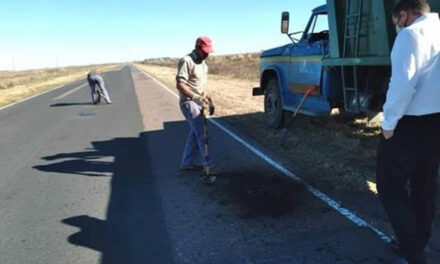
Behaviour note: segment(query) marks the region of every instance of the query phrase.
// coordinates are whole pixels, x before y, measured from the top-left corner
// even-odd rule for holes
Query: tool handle
[[[292,118],[296,116],[303,104],[306,98],[307,97],[317,88],[314,86],[312,86],[308,88],[304,94],[304,95],[300,101],[299,105],[298,106],[295,110],[293,116],[292,114]]]

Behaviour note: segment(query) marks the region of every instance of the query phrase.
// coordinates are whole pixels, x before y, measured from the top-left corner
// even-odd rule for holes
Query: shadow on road
[[[187,131],[187,124],[183,121],[164,123],[162,127],[155,131],[141,133],[138,138],[115,138],[111,140],[92,142],[93,148],[80,152],[62,153],[42,158],[47,161],[55,161],[51,164],[35,166],[34,168],[43,171],[86,176],[105,176],[112,175],[110,200],[108,205],[106,221],[86,215],[73,216],[62,220],[63,223],[80,228],[80,232],[71,235],[68,239],[70,243],[102,252],[102,263],[172,263],[173,259],[171,247],[165,224],[160,201],[155,184],[155,177],[163,177],[167,178],[164,182],[172,186],[183,185],[191,191],[197,192],[204,197],[215,201],[223,207],[224,212],[231,221],[247,221],[253,218],[270,218],[276,220],[293,213],[304,214],[323,206],[311,205],[304,187],[295,183],[281,174],[268,174],[255,168],[250,164],[244,166],[233,152],[227,152],[228,146],[220,142],[216,147],[222,149],[223,153],[219,153],[228,169],[220,175],[218,183],[211,189],[198,183],[197,178],[190,176],[177,179],[174,173],[177,169]],[[223,119],[231,123],[243,121],[230,117]],[[275,137],[272,141],[278,140],[276,132],[266,137]],[[374,201],[371,208],[381,208]],[[368,192],[369,201],[374,197]],[[366,204],[359,205],[365,211]],[[106,159],[110,157],[115,158],[111,162]],[[326,174],[329,172],[321,169],[321,173]],[[235,214],[238,219],[230,215]],[[330,209],[322,207],[326,211]]]
[[[76,103],[63,103],[51,104],[50,107],[61,107],[70,106],[87,105],[93,105],[93,103],[91,102],[80,102]]]
[[[116,138],[106,141],[92,142],[93,148],[82,152],[64,153],[43,157],[44,160],[57,162],[52,164],[36,166],[34,168],[42,171],[91,176],[112,175],[110,200],[108,204],[106,220],[97,219],[87,215],[75,216],[62,220],[63,223],[77,227],[82,230],[72,235],[67,239],[72,244],[89,248],[102,252],[102,264],[119,263],[171,263],[172,258],[168,236],[163,218],[162,208],[157,196],[146,150],[147,144],[145,132],[136,138]],[[114,162],[106,162],[98,161],[96,159],[114,157]]]
[[[106,229],[106,221],[98,219],[86,215],[77,216],[61,220],[64,223],[81,229],[81,231],[70,236],[67,240],[72,244],[81,246],[96,250],[96,251],[105,252],[106,248],[106,238],[108,233]]]
[[[197,177],[192,176],[177,178],[174,172],[178,169],[181,153],[188,128],[185,121],[163,123],[163,129],[141,133],[138,138],[115,138],[111,140],[92,142],[92,147],[83,151],[68,153],[61,153],[41,158],[52,163],[33,167],[41,171],[93,177],[111,177],[111,191],[106,220],[98,219],[89,215],[77,215],[62,220],[63,223],[80,228],[80,232],[71,235],[68,239],[70,243],[102,252],[102,263],[172,263],[172,255],[165,225],[163,219],[161,206],[156,191],[154,177],[167,177],[169,184],[185,184],[182,179],[192,179],[190,184],[186,186],[191,191],[198,192],[208,199],[218,201],[221,206],[231,207],[231,210],[226,209],[234,219],[237,215],[241,222],[249,218],[260,217],[276,218],[294,212],[303,199],[304,189],[281,174],[268,175],[263,171],[252,170],[252,164],[236,167],[238,160],[222,174],[215,188],[207,188],[198,182]],[[218,158],[237,159],[236,154],[224,154]],[[223,142],[216,142],[218,148]]]

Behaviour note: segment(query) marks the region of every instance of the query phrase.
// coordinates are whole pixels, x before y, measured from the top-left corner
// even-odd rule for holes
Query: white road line
[[[358,216],[353,212],[344,207],[338,202],[334,200],[316,188],[306,182],[300,178],[270,157],[247,142],[231,131],[223,125],[222,125],[220,121],[212,119],[208,120],[215,125],[251,151],[259,157],[274,167],[285,175],[291,178],[297,182],[303,185],[315,196],[324,202],[329,206],[334,209],[339,213],[360,227],[367,228],[373,231],[381,239],[386,243],[392,242],[392,237],[386,234],[373,226]],[[144,71],[136,66],[134,66],[174,96],[178,98],[178,95]]]
[[[82,88],[86,86],[88,84],[86,83],[84,84],[83,84],[71,90],[70,90],[67,92],[52,99],[54,100],[58,100],[64,98],[69,95]]]

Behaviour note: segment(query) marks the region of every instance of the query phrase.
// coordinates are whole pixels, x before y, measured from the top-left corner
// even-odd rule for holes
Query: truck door
[[[285,102],[285,108],[291,110],[296,108],[304,92],[311,86],[320,86],[321,82],[322,68],[322,58],[328,51],[328,41],[329,37],[328,30],[328,18],[326,12],[320,12],[312,15],[300,41],[292,47],[289,54],[291,65],[288,76],[288,86],[284,94]],[[308,107],[313,107],[311,100],[308,100],[303,107],[306,112]],[[320,95],[321,91],[317,89],[314,95]]]

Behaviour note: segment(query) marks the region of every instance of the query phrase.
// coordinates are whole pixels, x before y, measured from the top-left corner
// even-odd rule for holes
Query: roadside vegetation
[[[267,127],[264,114],[263,101],[263,96],[252,97],[252,87],[259,86],[259,53],[208,57],[209,72],[208,91],[214,99],[216,106],[216,116],[239,132],[261,145],[286,164],[299,176],[308,182],[328,191],[339,190],[354,192],[364,191],[375,192],[375,174],[376,150],[381,131],[379,123],[368,122],[366,117],[341,115],[336,111],[331,116],[316,118],[298,115],[290,127],[286,149],[280,146],[281,130],[272,129]],[[150,60],[137,65],[144,70],[167,85],[170,89],[174,90],[177,59],[168,59]]]
[[[245,54],[227,55],[216,56],[212,56],[208,57],[207,62],[209,66],[209,74],[217,75],[227,77],[244,80],[254,81],[259,79],[259,53],[249,53]],[[140,64],[147,65],[151,65],[175,68],[179,59],[177,58],[160,58],[158,59],[154,59],[146,60]]]
[[[61,86],[67,83],[85,78],[87,72],[93,69],[100,71],[106,71],[118,67],[118,65],[112,64],[106,65],[96,65],[73,67],[66,67],[51,69],[46,69],[12,72],[0,72],[0,107],[10,104],[30,96],[50,90]]]

